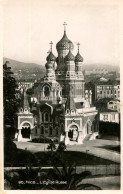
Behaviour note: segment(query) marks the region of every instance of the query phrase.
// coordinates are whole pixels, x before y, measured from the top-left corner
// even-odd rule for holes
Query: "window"
[[[45,113],[45,121],[48,122],[48,113]]]
[[[112,115],[112,119],[114,122],[115,118],[115,114]]]
[[[104,121],[108,121],[108,115],[103,115],[103,119]]]
[[[58,135],[58,128],[56,128],[56,135]]]
[[[52,122],[52,117],[50,113],[50,122]]]
[[[52,135],[52,127],[50,127],[49,134]]]
[[[49,86],[45,86],[44,89],[44,94],[46,97],[50,96],[50,90]]]
[[[55,123],[58,123],[58,116],[56,116],[55,119]]]
[[[44,134],[44,127],[42,125],[41,130],[41,134]]]
[[[42,113],[42,123],[44,120],[44,115]]]

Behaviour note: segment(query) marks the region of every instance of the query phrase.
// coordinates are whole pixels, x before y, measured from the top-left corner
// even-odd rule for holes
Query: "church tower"
[[[77,44],[78,46],[78,52],[76,56],[73,55],[72,52],[74,48],[74,46],[72,42],[68,38],[66,34],[66,23],[64,23],[64,34],[62,38],[56,45],[57,50],[58,52],[58,56],[56,60],[57,64],[57,68],[55,72],[56,76],[56,79],[60,84],[62,88],[62,95],[65,102],[71,89],[71,95],[75,98],[84,98],[85,93],[84,90],[84,84],[85,86],[84,77],[82,71],[82,67],[83,57],[80,55],[79,50],[79,43]]]

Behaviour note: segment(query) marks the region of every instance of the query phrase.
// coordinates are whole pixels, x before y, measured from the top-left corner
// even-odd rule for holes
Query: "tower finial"
[[[65,21],[63,25],[64,25],[64,32],[66,32],[66,27],[67,23]]]
[[[78,41],[77,45],[78,47],[78,51],[79,53],[79,48],[80,44]]]
[[[50,47],[52,53],[52,48],[53,42],[51,41],[50,44],[51,46]]]

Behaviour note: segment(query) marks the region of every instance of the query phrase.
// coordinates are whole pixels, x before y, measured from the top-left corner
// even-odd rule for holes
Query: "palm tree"
[[[53,155],[53,151],[56,150],[56,147],[54,142],[52,140],[51,142],[48,146],[47,149],[51,151],[51,155]]]
[[[59,153],[59,157],[62,161],[63,159],[63,154],[66,149],[66,146],[64,142],[60,142],[58,147],[57,150],[58,155]]]

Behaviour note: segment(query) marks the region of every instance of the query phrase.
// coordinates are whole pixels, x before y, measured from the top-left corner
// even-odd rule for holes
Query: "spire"
[[[66,29],[67,23],[65,21],[63,25],[64,25],[64,33],[66,33]]]
[[[80,43],[78,42],[77,44],[78,48],[78,52],[79,54],[79,49]]]
[[[64,34],[62,38],[56,45],[56,47],[57,51],[64,50],[69,50],[69,42],[71,42],[70,46],[73,51],[74,45],[73,44],[68,38],[66,34],[66,27],[67,23],[65,21],[63,25],[64,27]]]
[[[76,56],[75,57],[75,62],[83,62],[83,57],[80,55],[79,50],[80,43],[78,42],[77,44],[78,48],[78,52]]]
[[[52,52],[52,48],[53,42],[51,40],[50,45],[50,51],[46,52],[48,53],[49,53],[49,54],[46,59],[48,61],[56,61],[56,58]]]
[[[51,40],[50,44],[51,46],[50,50],[51,48],[51,52],[52,52],[52,48],[53,42]]]

